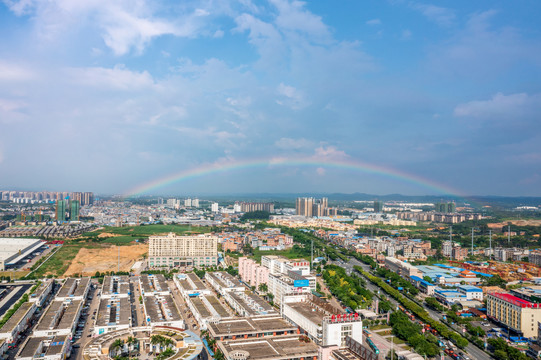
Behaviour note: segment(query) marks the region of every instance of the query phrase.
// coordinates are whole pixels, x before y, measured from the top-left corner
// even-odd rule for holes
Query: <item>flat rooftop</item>
[[[222,288],[228,288],[243,287],[243,286],[238,279],[228,273],[224,271],[220,271],[218,272],[208,272],[207,274],[213,278]]]
[[[278,360],[276,359],[309,358],[318,357],[318,346],[312,342],[305,342],[299,341],[299,335],[292,336],[283,336],[264,338],[257,338],[233,340],[219,341],[218,345],[224,352],[225,358],[231,358],[232,353],[238,351],[248,352],[248,359],[267,359]]]
[[[28,358],[26,357],[40,358],[53,355],[60,354],[65,344],[69,341],[67,336],[56,336],[51,339],[50,337],[30,337],[24,345],[17,355],[17,358],[21,357]],[[38,349],[43,342],[45,346],[41,350],[38,354]]]
[[[82,300],[74,300],[67,304],[67,305],[60,301],[53,301],[44,314],[39,322],[36,326],[35,330],[41,331],[48,330],[67,329],[71,328],[76,319],[75,318],[79,309],[82,304]]]
[[[18,238],[0,238],[0,261],[3,261],[12,257],[20,252],[24,252],[24,250],[30,246],[34,245],[37,246],[39,242],[42,246],[44,244],[40,239]]]
[[[222,336],[236,335],[255,334],[274,332],[291,331],[297,330],[297,327],[292,325],[279,316],[266,316],[264,317],[258,317],[240,318],[227,320],[223,320],[216,324],[208,324],[208,328],[213,335],[217,337]]]
[[[90,283],[90,278],[86,277],[87,278],[74,279],[76,278],[70,278],[66,279],[64,283],[58,292],[56,297],[62,299],[68,297],[82,297]]]
[[[105,276],[102,287],[102,295],[128,294],[130,289],[129,278],[128,276]]]
[[[233,299],[234,299],[237,304],[244,309],[245,313],[249,315],[250,316],[256,315],[258,313],[253,309],[249,306],[249,305],[244,299],[244,298],[237,293],[233,292],[232,292],[228,295]]]
[[[533,303],[522,299],[510,294],[506,293],[492,293],[488,295],[490,295],[494,296],[506,302],[512,303],[514,305],[524,308],[528,307],[529,308],[541,308],[541,303]]]
[[[182,319],[180,314],[175,304],[173,298],[169,295],[165,295],[167,296],[144,297],[144,302],[147,313],[150,318],[151,322],[177,321]]]
[[[43,280],[42,282],[38,287],[30,296],[32,298],[39,298],[51,284],[53,281],[53,279]]]
[[[226,309],[219,301],[214,295],[207,295],[205,297],[210,304],[218,314],[222,317],[229,317],[230,315],[228,311]]]
[[[197,275],[193,273],[188,273],[187,276],[190,280],[195,286],[196,287],[192,289],[194,290],[205,290],[207,289],[205,285]]]
[[[155,275],[140,275],[140,279],[143,289],[145,293],[170,291],[165,278],[162,274],[157,274]]]
[[[196,309],[203,318],[210,317],[212,316],[211,312],[209,311],[203,302],[199,297],[191,297],[190,300]]]
[[[324,316],[326,316],[326,313],[314,306],[309,303],[305,302],[300,302],[296,303],[288,303],[283,306],[288,306],[295,311],[299,313],[313,323],[318,324],[322,324]]]
[[[100,299],[99,307],[96,320],[96,326],[130,325],[130,321],[131,305],[129,299],[125,297],[120,298],[116,298]]]
[[[31,302],[24,302],[19,308],[10,318],[0,329],[0,333],[11,332],[19,323],[33,306],[35,306],[35,303]]]

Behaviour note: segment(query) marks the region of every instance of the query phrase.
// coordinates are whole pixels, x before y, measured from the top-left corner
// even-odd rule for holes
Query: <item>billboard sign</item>
[[[309,280],[305,279],[301,280],[294,280],[294,284],[293,282],[294,287],[298,288],[299,287],[309,287]]]

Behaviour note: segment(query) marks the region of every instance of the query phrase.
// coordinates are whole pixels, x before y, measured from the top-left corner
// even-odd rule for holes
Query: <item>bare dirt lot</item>
[[[541,220],[510,220],[509,222],[514,225],[521,226],[541,226]],[[502,222],[498,223],[491,223],[486,225],[490,228],[498,228],[503,227],[508,225],[508,222]]]
[[[98,238],[107,238],[111,237],[122,236],[121,234],[105,233],[100,233],[98,236]]]
[[[119,261],[120,265],[120,271],[129,271],[134,263],[138,260],[143,258],[143,254],[147,254],[148,246],[144,245],[134,245],[132,246],[113,246],[94,249],[81,248],[64,275],[71,276],[75,274],[88,275],[94,275],[96,272],[117,271]],[[119,248],[120,250],[120,261],[119,260]]]

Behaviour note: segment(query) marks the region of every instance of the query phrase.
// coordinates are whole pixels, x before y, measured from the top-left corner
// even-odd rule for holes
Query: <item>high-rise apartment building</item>
[[[446,203],[442,202],[435,204],[435,208],[436,212],[443,213],[452,213],[456,212],[456,204],[453,202]]]
[[[318,217],[327,216],[334,212],[328,207],[328,198],[317,199],[305,197],[303,198],[296,198],[296,214],[308,217]]]
[[[219,212],[219,204],[216,202],[215,202],[211,204],[211,211],[215,213]]]
[[[243,212],[261,211],[274,212],[274,204],[272,203],[249,202],[242,202],[238,205],[240,205],[240,211]]]
[[[68,205],[68,200],[61,199],[56,201],[56,220],[60,222],[62,222],[66,221],[66,213]]]
[[[71,200],[70,203],[70,221],[79,221],[80,203],[78,200]]]
[[[213,266],[217,265],[218,257],[218,238],[210,235],[184,236],[180,236],[173,233],[168,233],[170,234],[153,236],[149,237],[149,263],[150,267],[181,267],[194,266],[198,267],[207,266]]]
[[[376,213],[382,213],[383,211],[383,202],[381,201],[376,200],[373,204],[375,214]]]

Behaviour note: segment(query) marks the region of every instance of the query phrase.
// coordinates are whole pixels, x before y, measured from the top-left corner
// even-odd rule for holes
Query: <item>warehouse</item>
[[[214,295],[200,295],[196,296],[190,296],[186,301],[188,306],[202,330],[207,329],[207,324],[213,322],[217,322],[223,319],[232,318],[232,317],[226,309]]]
[[[130,285],[128,276],[105,276],[103,282],[102,289],[101,298],[122,297],[128,297],[130,294]]]
[[[254,294],[250,294],[243,292],[228,292],[224,297],[228,303],[236,312],[239,316],[244,317],[260,315],[272,315],[277,314],[274,308],[268,303],[264,300],[258,296]]]
[[[64,283],[58,292],[54,300],[56,301],[75,300],[84,300],[86,297],[90,288],[90,278],[70,278],[66,279]]]
[[[234,291],[239,292],[243,291],[246,289],[239,280],[234,277],[228,273],[223,271],[218,272],[208,272],[205,274],[205,278],[208,284],[210,284],[217,292],[223,296],[228,292]]]
[[[186,298],[190,296],[197,296],[202,294],[204,295],[208,295],[212,293],[199,278],[196,274],[192,273],[186,274],[179,274],[174,277],[174,281],[181,294]]]
[[[154,327],[155,326],[169,326],[179,328],[184,328],[185,324],[181,317],[180,313],[171,295],[158,295],[154,296],[144,296],[143,299],[144,311],[147,325]]]
[[[0,238],[0,271],[5,271],[7,267],[12,267],[46,244],[42,240],[38,239],[16,238]]]
[[[170,295],[170,290],[168,286],[164,276],[161,274],[157,274],[155,275],[141,275],[139,278],[139,284],[141,293],[145,296],[164,295]]]
[[[131,304],[129,298],[125,297],[116,297],[112,298],[104,298],[100,299],[100,303],[98,309],[96,321],[94,328],[94,335],[100,335],[112,331],[120,330],[129,328],[131,324]]]
[[[44,280],[32,294],[30,294],[29,301],[36,303],[37,307],[42,307],[45,303],[51,294],[54,287],[55,279],[48,279]]]
[[[51,360],[63,360],[68,358],[71,351],[71,347],[68,336],[55,336],[54,338],[48,337],[29,337],[23,345],[15,357],[18,360],[32,360],[37,358]]]
[[[63,302],[59,301],[52,301],[47,309],[34,329],[33,335],[37,337],[67,335],[72,335],[75,329],[83,307],[83,301],[78,300],[77,300]]]
[[[223,352],[225,359],[273,360],[288,360],[299,359],[314,360],[318,359],[318,346],[311,342],[305,342],[296,335],[294,336],[290,335],[288,336],[257,338],[244,339],[220,341],[217,342],[218,347]]]
[[[29,302],[24,302],[18,309],[0,329],[0,339],[5,339],[8,343],[12,343],[16,341],[21,333],[25,330],[30,323],[31,319],[35,312],[37,307],[35,303]]]
[[[218,323],[213,323],[208,325],[209,334],[215,339],[223,340],[226,339],[234,339],[241,337],[245,337],[245,338],[266,336],[270,334],[274,336],[299,333],[297,327],[290,324],[281,317],[279,316],[264,316],[260,317],[239,318],[221,321]]]

